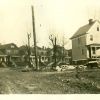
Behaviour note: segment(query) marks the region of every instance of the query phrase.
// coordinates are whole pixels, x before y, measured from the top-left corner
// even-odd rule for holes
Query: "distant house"
[[[37,53],[38,61],[45,64],[45,63],[49,63],[54,62],[54,52],[52,48],[47,48],[43,46],[41,49],[41,47],[37,47]],[[56,56],[57,62],[61,61],[59,62],[64,62],[69,63],[70,59],[71,61],[71,56],[68,55],[70,55],[69,51],[64,48],[64,50],[62,46],[57,45],[56,54]],[[27,46],[21,46],[19,49],[19,51],[22,59],[23,58],[25,61],[25,56],[27,60],[28,52]],[[31,60],[34,64],[35,62],[35,56],[34,47],[30,47],[30,62]]]
[[[7,55],[5,54],[1,51],[0,52],[0,63],[3,61],[5,61],[6,63],[7,59]]]
[[[88,24],[83,26],[79,28],[77,32],[71,37],[72,43],[72,58],[73,62],[77,62],[77,61],[81,63],[83,63],[90,59],[96,59],[100,58],[100,22],[97,20],[94,21],[93,19],[90,19]]]
[[[26,55],[24,54],[28,54],[28,49],[26,45],[23,45],[19,47],[19,52],[21,56]]]
[[[28,47],[25,45],[23,45],[19,47],[19,53],[21,57],[21,62],[23,63],[27,63],[28,57],[27,58],[28,54]]]
[[[19,49],[18,48],[16,45],[17,44],[11,43],[8,44],[0,45],[0,57],[1,61],[6,61],[4,62],[13,61],[11,60],[18,62],[16,61],[20,61]]]
[[[47,50],[43,45],[42,49],[41,47],[37,47],[37,53],[38,61],[43,62],[47,62],[48,61],[47,54]],[[21,46],[19,49],[20,55],[21,55],[23,59],[28,56],[28,47],[26,46]],[[34,47],[30,47],[30,60],[33,62],[35,62],[35,54]]]
[[[59,45],[57,45],[56,48],[56,55],[55,53],[56,57],[56,61],[58,62],[62,62],[69,63],[69,62],[71,58],[68,54],[68,50],[67,50],[63,47]],[[48,48],[47,50],[48,60],[49,62],[53,62],[54,60],[54,51],[52,47],[52,49]]]
[[[41,62],[48,62],[47,52],[47,48],[43,46],[41,49],[41,47],[37,47],[37,54],[38,58],[40,61]],[[34,49],[33,47],[32,54],[32,55],[36,55],[34,53]]]
[[[53,62],[53,49],[49,48],[47,48],[47,53],[48,63]]]
[[[70,63],[68,64],[72,64],[72,49],[68,49],[70,50],[67,50],[68,54],[67,58],[66,56],[66,61]]]

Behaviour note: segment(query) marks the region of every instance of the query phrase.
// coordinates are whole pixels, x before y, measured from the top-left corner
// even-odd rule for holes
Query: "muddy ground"
[[[57,72],[22,72],[19,70],[13,70],[10,68],[0,68],[0,93],[3,94],[77,94],[96,94],[100,93],[100,71],[99,69],[95,69],[81,72],[78,74],[78,78],[75,70],[71,71]]]

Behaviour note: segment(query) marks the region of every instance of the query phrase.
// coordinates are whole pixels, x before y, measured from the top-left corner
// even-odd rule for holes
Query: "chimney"
[[[89,20],[89,24],[90,26],[93,22],[93,19],[89,19],[88,22]]]

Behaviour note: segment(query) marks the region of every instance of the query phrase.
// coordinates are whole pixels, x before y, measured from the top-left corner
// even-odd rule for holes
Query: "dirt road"
[[[80,79],[78,79],[75,77],[75,73],[74,71],[64,72],[23,72],[15,70],[12,70],[8,68],[0,68],[0,93],[3,94],[67,94],[72,93],[70,94],[77,93],[100,93],[100,70],[98,71],[84,72],[80,73]]]

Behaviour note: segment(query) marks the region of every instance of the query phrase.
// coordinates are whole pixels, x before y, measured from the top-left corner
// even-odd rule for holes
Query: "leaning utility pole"
[[[30,44],[31,32],[30,34],[28,33],[27,32],[28,42],[28,65],[30,66],[31,65],[30,60],[31,51],[30,48]]]
[[[31,7],[32,11],[32,20],[33,30],[33,34],[34,44],[34,48],[35,58],[36,70],[40,69],[39,68],[38,63],[37,51],[36,38],[35,25],[34,13],[34,9],[32,5]]]

